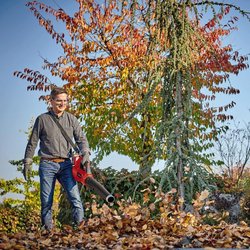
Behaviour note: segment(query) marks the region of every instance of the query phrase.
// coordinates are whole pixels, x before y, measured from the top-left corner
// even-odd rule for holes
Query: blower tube
[[[113,195],[108,191],[107,191],[105,187],[103,186],[97,181],[93,178],[91,177],[87,177],[85,181],[86,185],[90,188],[94,190],[100,197],[104,199],[108,202],[110,203],[114,202],[115,199]]]

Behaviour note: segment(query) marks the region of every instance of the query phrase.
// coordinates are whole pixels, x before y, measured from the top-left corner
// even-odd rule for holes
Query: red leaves
[[[249,67],[247,63],[248,57],[240,55],[238,51],[233,51],[232,45],[222,46],[222,37],[229,35],[232,29],[231,25],[237,21],[236,17],[231,18],[226,25],[222,26],[222,20],[225,15],[229,13],[230,8],[226,7],[205,25],[198,28],[201,39],[194,38],[196,44],[200,49],[195,57],[197,56],[197,60],[195,68],[194,76],[192,81],[193,89],[192,93],[195,98],[202,101],[208,101],[202,106],[208,109],[200,110],[201,115],[194,114],[201,120],[197,121],[206,126],[212,126],[214,120],[221,121],[231,120],[234,117],[223,113],[234,107],[235,103],[233,102],[221,107],[215,108],[208,108],[211,100],[215,100],[215,98],[218,93],[222,93],[228,95],[234,95],[240,93],[239,89],[226,85],[228,79],[230,74],[238,75],[239,72]],[[206,117],[212,122],[209,122],[205,117]],[[197,51],[193,50],[195,54]],[[207,90],[203,91],[205,87]],[[197,110],[193,111],[197,113]],[[208,135],[209,139],[210,135]]]
[[[216,25],[217,23],[218,25],[218,20],[216,19],[222,20],[224,16],[228,14],[230,12],[230,8],[231,7],[227,6],[225,8],[220,11],[222,12],[217,13],[214,18],[209,21],[208,22],[204,27],[209,28],[207,29],[211,29],[215,27]]]
[[[25,5],[32,11],[34,15],[38,20],[39,24],[44,27],[47,31],[52,37],[52,38],[56,40],[56,43],[59,43],[63,45],[63,44],[67,42],[64,39],[64,34],[60,34],[55,31],[51,21],[47,19],[44,18],[39,11],[39,10],[45,10],[44,11],[47,13],[51,14],[55,16],[59,15],[62,11],[61,9],[58,11],[55,10],[49,6],[46,5],[42,3],[36,2],[38,1],[32,1],[34,2],[29,2]],[[37,5],[39,9],[36,8]]]
[[[35,90],[44,91],[49,91],[54,86],[53,84],[49,84],[49,79],[38,71],[34,71],[30,69],[26,68],[25,68],[23,72],[17,71],[14,72],[13,75],[22,79],[26,79],[29,82],[34,84],[27,87],[27,90],[31,90],[31,91]]]

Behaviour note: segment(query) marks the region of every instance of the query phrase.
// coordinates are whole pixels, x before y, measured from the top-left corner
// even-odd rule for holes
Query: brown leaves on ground
[[[222,222],[218,226],[213,226],[202,224],[200,217],[194,214],[183,212],[180,208],[181,201],[178,203],[173,203],[169,194],[161,195],[154,203],[141,205],[131,202],[117,201],[118,208],[109,207],[105,204],[100,207],[95,203],[91,204],[92,216],[76,230],[69,226],[65,226],[61,229],[56,229],[50,233],[45,233],[40,231],[32,232],[21,232],[13,234],[8,234],[0,233],[0,249],[115,249],[169,249],[179,247],[188,247],[199,248],[203,247],[226,248],[247,248],[250,244],[250,228],[243,221],[239,225]],[[207,194],[202,192],[195,205],[199,207],[198,203],[205,199]],[[153,216],[155,209],[159,209],[160,212]]]

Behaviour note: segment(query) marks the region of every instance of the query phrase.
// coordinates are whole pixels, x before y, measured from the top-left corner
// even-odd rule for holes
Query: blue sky
[[[1,117],[0,142],[0,167],[1,171],[0,178],[10,179],[21,176],[16,170],[8,161],[22,159],[27,142],[27,138],[24,132],[27,130],[31,120],[35,118],[40,114],[46,111],[46,106],[42,101],[38,101],[38,97],[43,93],[27,91],[27,82],[13,76],[13,72],[17,70],[22,70],[26,67],[36,70],[41,70],[42,61],[41,56],[52,61],[60,55],[61,51],[43,28],[39,26],[37,20],[25,5],[26,0],[13,0],[3,1],[0,1],[0,53],[1,57],[0,70],[1,99],[0,100],[2,111]],[[234,116],[237,121],[246,122],[250,121],[250,114],[249,110],[250,106],[250,70],[248,69],[238,76],[231,78],[231,84],[235,87],[239,88],[241,92],[238,96],[229,96],[229,99],[222,96],[218,101],[226,104],[228,100],[234,100],[237,104],[234,110],[230,111]],[[250,22],[241,18],[237,25],[239,30],[234,32],[227,40],[227,43],[231,43],[236,50],[243,54],[250,54]],[[137,169],[136,165],[126,157],[113,154],[101,162],[100,167],[112,166],[116,169],[126,168],[130,170]],[[68,9],[72,7],[74,0],[48,0],[43,2],[53,5],[58,4]],[[250,11],[250,0],[237,0],[229,2],[237,4],[246,10]]]

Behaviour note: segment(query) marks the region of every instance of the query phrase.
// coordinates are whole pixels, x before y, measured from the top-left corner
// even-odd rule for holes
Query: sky
[[[41,70],[42,58],[46,58],[50,61],[53,61],[60,55],[61,51],[49,34],[38,24],[37,20],[25,5],[26,0],[0,0],[0,77],[1,95],[0,102],[2,110],[0,126],[0,178],[11,179],[22,176],[16,171],[16,167],[10,164],[8,160],[22,160],[27,142],[26,132],[31,122],[40,114],[46,112],[46,104],[38,100],[39,96],[43,94],[42,92],[27,91],[27,82],[18,78],[13,76],[13,71],[22,71],[25,67],[36,70]],[[230,96],[228,100],[224,95],[217,101],[227,104],[227,100],[236,101],[236,107],[229,112],[233,114],[236,121],[245,122],[250,122],[250,114],[249,110],[250,106],[250,71],[248,68],[236,77],[230,78],[232,86],[240,89],[241,93],[237,96]],[[234,49],[245,55],[250,53],[250,22],[245,19],[241,18],[237,24],[239,31],[234,31],[232,35],[227,39],[227,43],[232,44]],[[118,170],[125,168],[131,170],[138,169],[138,166],[127,157],[118,155],[114,153],[102,160],[99,166],[102,168],[110,166]],[[75,0],[44,0],[43,2],[53,6],[57,5],[62,6],[70,11],[74,5]],[[234,1],[226,1],[238,5],[245,10],[250,11],[250,0],[236,0]],[[154,169],[161,168],[161,163],[156,163]]]

